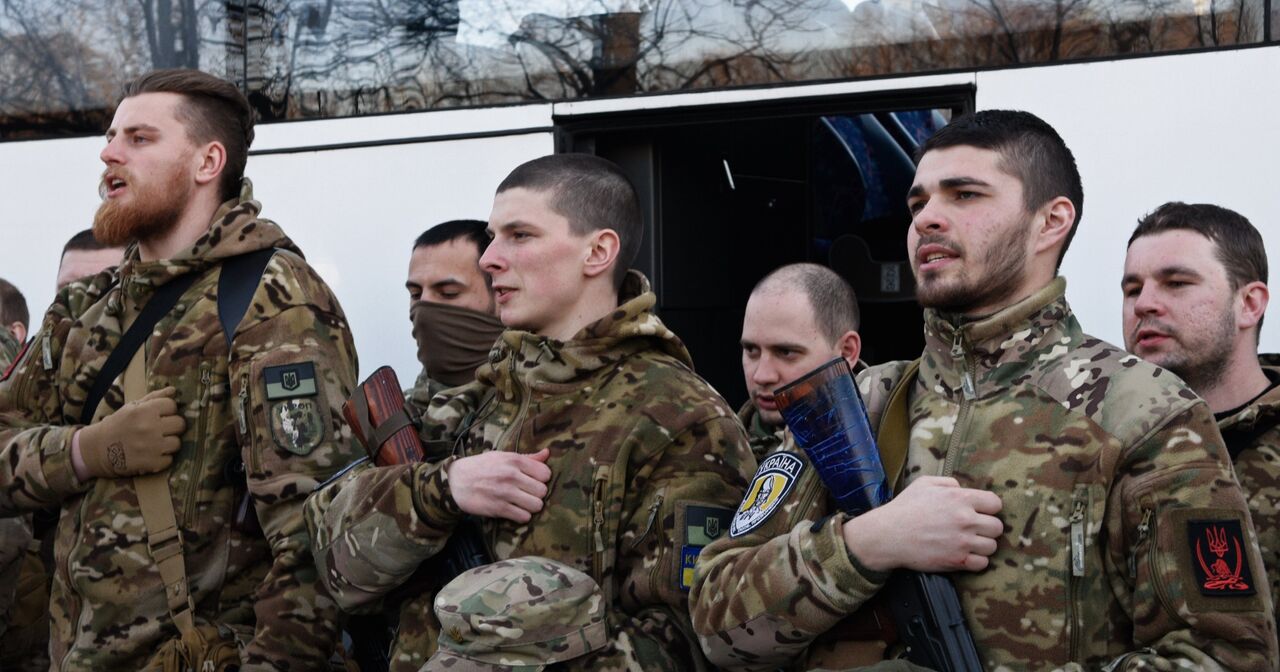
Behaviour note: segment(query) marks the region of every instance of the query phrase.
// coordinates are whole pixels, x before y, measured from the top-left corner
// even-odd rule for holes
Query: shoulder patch
[[[678,541],[680,563],[676,576],[679,589],[683,592],[688,592],[692,586],[696,562],[704,547],[724,535],[728,528],[733,514],[732,509],[710,505],[687,502],[678,502],[677,507],[677,524],[683,528],[681,537]]]
[[[788,452],[778,452],[767,456],[762,462],[751,482],[746,494],[734,517],[730,529],[730,536],[735,538],[744,535],[757,528],[772,516],[782,505],[797,481],[804,467],[804,461],[795,454]]]
[[[263,371],[263,377],[266,388],[266,398],[270,400],[285,399],[313,396],[317,393],[314,362],[300,362],[291,364],[267,367]]]
[[[1256,590],[1240,522],[1236,519],[1219,519],[1213,520],[1193,519],[1187,521],[1186,532],[1192,560],[1191,564],[1197,587],[1202,595],[1211,597],[1244,596],[1254,595]]]

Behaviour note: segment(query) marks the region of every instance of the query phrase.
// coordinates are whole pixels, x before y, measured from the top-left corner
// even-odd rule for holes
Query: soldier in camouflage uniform
[[[1244,216],[1220,206],[1172,202],[1162,205],[1141,220],[1130,238],[1122,283],[1124,337],[1127,350],[1180,376],[1211,407],[1249,503],[1271,589],[1273,604],[1280,600],[1280,369],[1266,364],[1257,352],[1259,333],[1269,298],[1267,258],[1262,236]]]
[[[474,381],[475,369],[488,360],[488,352],[504,327],[497,316],[489,278],[479,267],[479,259],[489,244],[484,222],[477,220],[453,220],[430,227],[416,239],[410,261],[406,285],[410,298],[410,315],[419,362],[424,366],[412,388],[406,394],[411,417],[419,418],[437,392]]]
[[[791,469],[788,494],[769,517],[735,530],[703,553],[692,597],[695,628],[711,661],[729,669],[762,670],[787,666],[839,668],[839,664],[813,665],[804,653],[823,637],[844,638],[847,619],[880,592],[891,571],[902,568],[951,574],[985,669],[1135,669],[1272,670],[1277,660],[1274,619],[1247,507],[1208,409],[1178,378],[1083,333],[1065,299],[1065,280],[1054,277],[1083,199],[1073,157],[1052,128],[1025,112],[989,111],[956,120],[924,145],[909,203],[914,220],[907,234],[919,300],[926,308],[926,346],[917,376],[906,380],[906,465],[890,503],[854,518],[833,511],[812,468]],[[874,367],[859,377],[873,429],[879,425],[892,389],[904,378],[907,362]],[[778,453],[762,464],[759,480],[797,461]],[[777,513],[787,501],[797,503],[786,516]]]
[[[741,340],[743,371],[749,399],[739,411],[739,418],[747,429],[752,450],[758,462],[779,448],[783,442],[785,426],[773,397],[773,392],[835,357],[845,357],[853,367],[857,362],[861,347],[858,306],[852,288],[834,271],[816,264],[803,263],[781,267],[762,279],[752,291],[746,306]]]
[[[0,518],[0,641],[4,639],[12,615],[11,611],[16,595],[17,584],[25,553],[32,540],[32,533],[29,516]],[[17,288],[4,279],[0,279],[0,382],[4,379],[13,363],[20,355],[26,340],[29,316],[25,298]],[[0,653],[0,661],[4,655]]]
[[[29,314],[25,298],[17,288],[0,277],[0,373],[4,373],[18,356],[26,340],[29,322]]]
[[[56,532],[50,653],[54,670],[153,670],[157,651],[169,649],[177,637],[131,475],[165,472],[177,521],[196,628],[216,641],[234,640],[244,670],[322,670],[337,638],[337,607],[316,583],[300,507],[309,491],[355,457],[349,432],[340,421],[338,406],[352,390],[356,357],[344,315],[329,289],[275,223],[262,218],[249,181],[240,179],[252,133],[252,112],[235,86],[194,70],[151,72],[128,85],[107,135],[101,205],[94,233],[108,243],[133,239],[122,265],[63,288],[46,314],[32,348],[0,394],[0,514],[58,505],[62,513]],[[158,288],[191,272],[195,279],[139,350],[149,394],[125,405],[121,380],[112,383],[88,426],[79,424],[88,391],[128,324]],[[219,319],[219,267],[225,260],[269,247],[275,249],[230,345]]]
[[[635,191],[618,168],[605,160],[583,155],[556,155],[520,165],[499,187],[489,225],[494,238],[480,263],[492,276],[501,319],[508,327],[472,384],[436,395],[420,428],[435,461],[413,465],[355,469],[308,500],[306,517],[314,535],[316,562],[332,595],[346,610],[370,606],[406,582],[421,563],[439,553],[465,515],[475,516],[495,560],[535,555],[565,564],[597,580],[606,601],[610,631],[607,646],[566,666],[584,670],[699,670],[701,654],[688,622],[686,593],[698,552],[726,528],[733,507],[754,465],[742,427],[720,396],[693,372],[686,348],[653,312],[655,297],[641,273],[624,271],[637,252],[642,219]],[[397,671],[417,671],[435,649],[440,627],[430,612],[435,585],[406,585],[391,667]]]

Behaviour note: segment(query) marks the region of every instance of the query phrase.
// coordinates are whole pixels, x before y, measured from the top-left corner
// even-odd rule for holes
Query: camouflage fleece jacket
[[[55,542],[55,575],[51,599],[51,651],[54,670],[140,669],[163,641],[175,637],[158,571],[148,551],[145,528],[132,479],[77,480],[70,463],[70,446],[87,392],[122,333],[121,316],[150,298],[155,288],[188,271],[200,274],[172,311],[158,323],[145,347],[148,390],[174,385],[187,426],[169,476],[197,620],[236,634],[246,669],[321,670],[337,637],[337,607],[317,586],[300,506],[308,493],[356,454],[338,410],[352,388],[356,367],[355,352],[343,313],[332,293],[277,225],[260,217],[248,180],[240,198],[223,204],[196,245],[169,260],[142,262],[134,245],[120,266],[62,289],[48,311],[32,348],[0,396],[0,514],[51,506],[62,507]],[[236,333],[230,354],[217,312],[218,266],[221,259],[268,247],[278,248]],[[97,409],[95,420],[123,405],[123,392],[117,379]],[[260,526],[234,524],[247,486]]]
[[[1219,429],[1233,457],[1236,474],[1247,497],[1254,525],[1257,532],[1264,565],[1267,569],[1273,603],[1280,620],[1280,385],[1271,389],[1244,408],[1228,417],[1219,420]],[[1273,384],[1280,380],[1280,355],[1262,355],[1264,370]]]
[[[952,575],[986,669],[1128,669],[1272,670],[1277,660],[1274,620],[1247,508],[1208,408],[1174,376],[1083,333],[1064,299],[1065,281],[1060,278],[1036,294],[985,319],[967,322],[926,310],[926,349],[910,398],[910,443],[904,479],[924,474],[952,475],[962,486],[992,491],[1002,498],[1005,531],[986,571]],[[725,538],[703,552],[693,593],[694,625],[712,662],[732,669],[772,669],[800,658],[812,641],[842,622],[880,589],[888,576],[857,566],[841,537],[842,513],[814,526],[827,512],[824,491],[806,460],[788,494],[796,507],[735,538]],[[871,368],[859,380],[875,427],[905,362]]]
[[[786,429],[785,424],[775,425],[766,424],[752,401],[748,400],[738,411],[738,417],[747,432],[751,450],[758,463],[767,455],[777,450],[784,440]]]
[[[568,564],[596,578],[611,608],[609,646],[568,666],[584,670],[685,670],[704,664],[688,623],[686,591],[698,551],[723,530],[755,464],[739,421],[713,388],[692,372],[688,352],[652,311],[655,300],[642,276],[633,272],[624,285],[619,308],[563,343],[520,331],[507,331],[494,346],[489,362],[479,368],[475,383],[438,394],[424,418],[424,439],[462,456],[495,449],[530,454],[549,447],[552,476],[544,509],[523,525],[500,519],[481,519],[481,527],[495,559],[538,555]],[[353,609],[375,602],[406,581],[421,563],[439,552],[463,516],[451,497],[445,467],[453,457],[430,464],[355,469],[309,499],[306,519],[314,531],[316,561],[329,590],[344,608]],[[391,670],[416,672],[434,649],[439,627],[432,614],[432,589],[418,589],[403,603]]]

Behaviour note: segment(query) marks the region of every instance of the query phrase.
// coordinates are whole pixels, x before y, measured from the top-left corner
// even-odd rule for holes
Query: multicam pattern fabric
[[[755,467],[741,424],[715,390],[692,372],[686,349],[652,312],[655,298],[638,272],[624,284],[621,306],[565,343],[517,331],[506,331],[477,375],[477,383],[446,391],[434,399],[423,424],[423,438],[435,455],[470,455],[495,449],[530,454],[548,447],[552,476],[544,509],[524,525],[494,518],[479,521],[496,560],[533,555],[561,562],[596,579],[609,606],[610,642],[604,649],[566,665],[568,670],[693,670],[700,652],[688,624],[686,595],[681,588],[683,556],[690,534],[685,518],[693,508],[708,507],[729,513]],[[367,607],[402,585],[422,562],[439,552],[462,517],[449,492],[445,458],[429,464],[377,468],[359,467],[311,497],[306,517],[314,533],[317,564],[332,595],[346,610]],[[392,670],[415,672],[434,650],[440,627],[431,614],[434,585],[413,586],[401,608],[399,636],[393,652]]]
[[[1248,510],[1207,407],[1174,376],[1083,333],[1064,299],[1065,281],[1059,279],[1037,294],[984,320],[968,322],[926,311],[926,349],[910,401],[910,443],[905,480],[924,474],[951,475],[966,487],[990,490],[1002,497],[1005,531],[986,571],[952,575],[983,662],[988,670],[1043,669],[1272,670],[1278,660],[1270,594],[1264,590],[1241,597],[1205,597],[1194,583],[1187,533],[1193,518],[1231,521],[1250,531]],[[843,543],[841,513],[814,528],[827,505],[815,503],[791,516],[788,530],[773,524],[743,538],[721,540],[704,550],[692,598],[695,627],[712,662],[730,669],[763,670],[793,665],[822,634],[834,631],[881,588],[887,576],[857,566]],[[866,371],[859,380],[875,427],[905,364],[896,362]],[[1243,543],[1255,576],[1260,569],[1256,542],[1251,534]],[[807,489],[800,483],[790,497],[801,503]]]
[[[1237,476],[1246,495],[1270,583],[1273,604],[1277,609],[1277,619],[1280,620],[1280,387],[1276,387],[1230,417],[1219,421],[1219,428],[1227,445],[1235,452],[1234,464]],[[1280,356],[1264,354],[1261,358],[1272,380],[1280,379]]]
[[[513,666],[528,666],[532,671],[548,664],[576,659],[605,646],[608,640],[604,597],[597,583],[583,572],[554,561],[533,555],[490,563],[461,574],[441,589],[435,600],[435,612],[442,626],[438,649],[425,667],[427,671],[477,668],[493,672]]]
[[[738,411],[738,417],[747,431],[750,445],[753,455],[758,463],[762,461],[764,457],[778,449],[783,442],[786,429],[785,424],[773,425],[765,423],[752,401],[748,400]]]
[[[332,294],[277,225],[260,217],[247,179],[241,197],[221,205],[208,230],[192,248],[166,261],[140,262],[136,246],[127,251],[123,265],[63,289],[46,315],[34,345],[0,396],[0,514],[57,505],[62,509],[55,545],[56,573],[51,600],[51,651],[54,670],[143,669],[149,656],[177,633],[168,615],[161,580],[147,549],[145,528],[131,479],[78,481],[70,465],[70,445],[89,387],[122,334],[122,316],[144,303],[159,286],[186,272],[201,273],[170,314],[159,322],[145,348],[148,389],[174,386],[187,427],[169,474],[198,624],[213,624],[242,643],[245,669],[321,669],[337,639],[337,606],[317,587],[300,506],[309,491],[357,455],[337,407],[351,392],[356,370],[355,352],[343,313]],[[299,446],[293,437],[275,435],[262,374],[266,367],[312,361],[318,383],[313,399],[325,433],[324,440],[304,455],[284,448]],[[237,331],[231,353],[218,318],[216,266],[221,259],[268,247],[278,248]],[[123,393],[117,380],[96,410],[98,419],[123,405]]]

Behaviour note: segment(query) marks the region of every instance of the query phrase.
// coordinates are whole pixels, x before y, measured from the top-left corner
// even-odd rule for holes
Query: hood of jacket
[[[524,331],[510,330],[503,333],[490,352],[489,361],[477,370],[477,380],[493,387],[504,397],[512,397],[517,383],[535,390],[553,392],[558,389],[569,389],[638,352],[658,349],[692,371],[692,359],[681,340],[662,323],[654,311],[656,297],[644,275],[632,269],[625,278],[619,294],[619,306],[612,312],[580,330],[571,340],[561,341]]]

